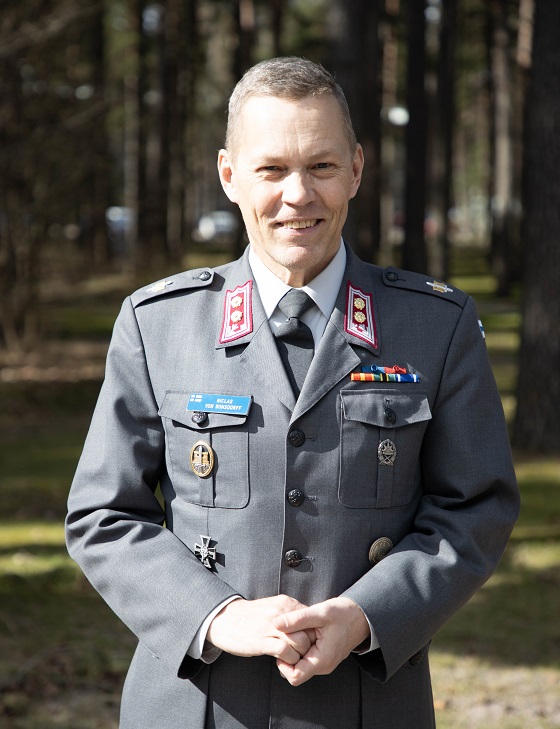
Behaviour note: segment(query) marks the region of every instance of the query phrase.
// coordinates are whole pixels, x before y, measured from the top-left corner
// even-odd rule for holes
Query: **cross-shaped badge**
[[[210,561],[211,560],[216,561],[216,547],[210,547],[211,538],[209,536],[201,535],[200,536],[202,544],[195,543],[195,556],[197,556],[205,567],[211,570],[213,566]]]

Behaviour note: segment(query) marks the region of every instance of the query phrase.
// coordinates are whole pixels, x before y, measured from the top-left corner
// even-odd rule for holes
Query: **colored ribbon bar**
[[[360,373],[351,373],[351,381],[374,382],[419,382],[420,380],[419,376],[415,374],[392,374],[364,372]]]
[[[372,365],[364,366],[361,369],[362,372],[374,373],[383,374],[399,374],[403,375],[407,373],[406,369],[402,367],[396,365],[392,367],[388,367],[380,366],[373,364]]]

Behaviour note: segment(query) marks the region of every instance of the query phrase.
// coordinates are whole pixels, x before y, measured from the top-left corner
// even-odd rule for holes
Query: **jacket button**
[[[284,561],[287,566],[291,567],[295,567],[299,565],[302,560],[302,556],[300,554],[297,550],[288,550],[284,556]]]
[[[385,417],[390,424],[395,424],[397,417],[395,412],[391,408],[387,407],[384,413]]]
[[[394,271],[390,271],[386,273],[386,277],[389,281],[393,282],[398,280],[398,273]]]
[[[201,426],[208,420],[208,416],[207,413],[200,411],[195,411],[191,417],[192,422],[193,422],[198,425]]]
[[[372,544],[369,550],[369,561],[374,566],[380,562],[389,552],[393,547],[392,541],[387,537],[381,537]]]
[[[415,666],[419,665],[422,661],[424,657],[424,651],[425,650],[421,649],[409,659],[409,663],[411,666]]]
[[[288,436],[288,440],[290,444],[294,447],[301,447],[304,443],[306,439],[305,433],[299,429],[294,429],[289,432]]]
[[[297,507],[301,506],[305,500],[305,493],[298,489],[292,489],[287,494],[287,499],[290,505]]]

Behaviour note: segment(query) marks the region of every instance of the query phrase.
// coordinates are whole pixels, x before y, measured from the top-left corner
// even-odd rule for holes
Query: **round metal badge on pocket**
[[[193,471],[196,475],[202,478],[210,476],[213,470],[215,459],[213,449],[204,441],[197,441],[192,447],[190,453],[190,464]]]
[[[378,456],[380,464],[386,466],[393,466],[396,458],[396,445],[390,440],[388,439],[383,441],[379,444],[378,451]]]

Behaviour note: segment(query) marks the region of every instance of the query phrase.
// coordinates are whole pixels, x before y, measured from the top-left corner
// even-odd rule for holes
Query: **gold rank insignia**
[[[190,463],[193,471],[198,477],[205,478],[210,476],[213,470],[215,460],[213,451],[210,445],[201,440],[196,442],[192,447],[190,453]]]
[[[442,282],[436,281],[435,280],[432,282],[426,281],[426,284],[431,287],[435,291],[439,293],[452,293],[453,289],[447,286],[447,284]]]
[[[166,290],[167,286],[173,285],[173,281],[163,280],[154,284],[146,289],[146,293],[157,293]]]

